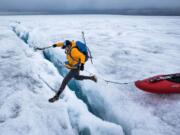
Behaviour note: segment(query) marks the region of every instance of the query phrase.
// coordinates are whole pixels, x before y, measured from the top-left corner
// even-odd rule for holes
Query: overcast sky
[[[131,8],[129,9],[150,8],[158,8],[162,9],[173,8],[180,8],[180,0],[0,0],[0,11],[19,11],[17,10],[26,11],[40,11],[44,12],[47,11],[52,11],[71,10],[80,10],[87,9],[91,10],[98,9],[124,9]]]

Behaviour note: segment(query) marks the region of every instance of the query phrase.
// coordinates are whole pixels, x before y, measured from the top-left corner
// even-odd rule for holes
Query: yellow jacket
[[[72,41],[72,45],[70,49],[66,52],[66,56],[68,63],[65,64],[66,67],[70,69],[77,67],[77,65],[81,63],[81,64],[85,64],[85,55],[76,48],[76,42],[74,41]],[[63,42],[60,42],[56,43],[57,47],[61,47],[65,44]]]

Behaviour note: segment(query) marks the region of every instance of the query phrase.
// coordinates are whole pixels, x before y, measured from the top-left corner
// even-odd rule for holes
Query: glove
[[[61,48],[64,49],[67,47],[63,45]]]
[[[53,49],[54,48],[58,46],[55,44],[52,45]]]
[[[83,71],[84,69],[84,64],[81,64],[80,66],[80,70]]]

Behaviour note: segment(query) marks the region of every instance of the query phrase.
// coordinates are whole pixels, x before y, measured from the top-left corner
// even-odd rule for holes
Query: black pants
[[[88,76],[79,75],[79,70],[77,69],[71,69],[68,74],[67,74],[63,80],[58,92],[57,93],[58,96],[62,93],[66,86],[69,81],[73,78],[75,78],[77,80],[92,79],[92,77]]]

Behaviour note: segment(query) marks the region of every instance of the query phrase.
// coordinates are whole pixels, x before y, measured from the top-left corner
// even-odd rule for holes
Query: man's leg
[[[60,94],[62,93],[66,86],[69,81],[75,76],[76,72],[73,68],[71,71],[70,69],[70,71],[65,77],[63,80],[61,85],[58,91],[54,97],[49,99],[49,102],[53,102],[59,99]]]
[[[79,71],[78,69],[75,73],[75,74],[74,78],[78,80],[87,80],[87,79],[91,80],[95,82],[97,82],[97,78],[94,76],[89,76],[79,75]]]
[[[57,93],[58,96],[62,93],[68,83],[74,76],[74,70],[69,70],[71,71],[67,74],[63,80],[61,85]]]

